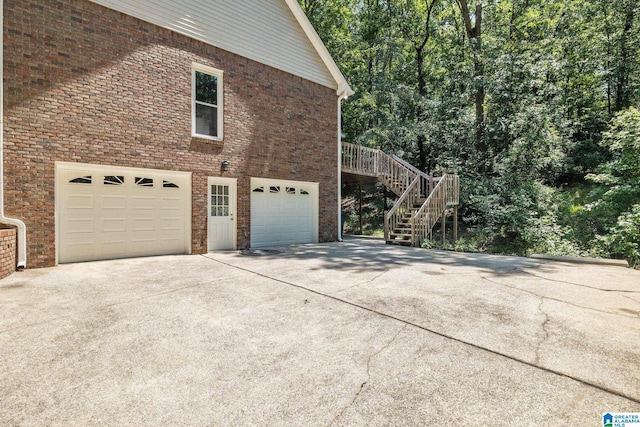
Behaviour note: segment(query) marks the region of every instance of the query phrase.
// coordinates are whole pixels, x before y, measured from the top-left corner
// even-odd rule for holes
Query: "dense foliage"
[[[634,0],[478,0],[470,5],[467,0],[299,0],[357,94],[344,103],[344,139],[399,154],[427,172],[456,171],[463,179],[461,221],[466,239],[482,250],[523,254],[534,252],[624,257],[633,263],[640,259],[640,112],[632,107],[640,105],[640,3]]]

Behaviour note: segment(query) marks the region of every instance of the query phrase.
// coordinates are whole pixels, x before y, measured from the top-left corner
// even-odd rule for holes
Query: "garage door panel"
[[[170,209],[176,209],[176,203],[178,203],[184,198],[178,197],[160,197],[161,205],[162,207]]]
[[[181,230],[183,229],[183,225],[182,221],[178,218],[161,218],[161,223],[160,229],[163,231],[174,231]]]
[[[134,218],[132,222],[133,224],[132,230],[135,232],[151,232],[155,231],[155,223],[156,219],[152,217],[147,218]]]
[[[127,241],[123,239],[124,240],[105,241],[100,244],[96,245],[96,249],[95,254],[101,254],[105,259],[118,257],[122,252],[127,250]]]
[[[125,210],[127,206],[126,207],[127,198],[123,196],[102,196],[101,199],[101,204],[103,209]]]
[[[191,177],[189,173],[80,164],[58,163],[56,173],[56,202],[58,257],[59,262],[71,262],[139,256],[184,253],[189,253]]]
[[[291,181],[274,180],[258,178],[251,178],[251,247],[259,247],[314,242],[318,241],[318,186],[314,183]]]
[[[94,232],[94,220],[90,219],[69,219],[65,222],[68,225],[70,234],[85,234]]]
[[[134,197],[132,201],[133,206],[132,206],[134,210],[155,210],[157,203],[156,198],[148,196],[144,197]]]
[[[103,233],[115,233],[120,232],[124,233],[127,231],[126,226],[127,222],[126,218],[102,218],[102,226],[100,231]]]
[[[95,198],[90,195],[74,195],[67,198],[67,202],[70,209],[74,210],[78,210],[93,209],[94,207]]]

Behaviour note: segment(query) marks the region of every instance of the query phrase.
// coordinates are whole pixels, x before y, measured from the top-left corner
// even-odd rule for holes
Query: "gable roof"
[[[296,0],[93,0],[89,0],[98,4],[181,34],[328,87],[335,89],[339,95],[353,93],[346,80]]]
[[[307,36],[331,73],[333,77],[338,85],[337,91],[339,95],[345,94],[346,96],[350,96],[354,94],[347,81],[324,44],[297,1],[298,0],[285,0]]]

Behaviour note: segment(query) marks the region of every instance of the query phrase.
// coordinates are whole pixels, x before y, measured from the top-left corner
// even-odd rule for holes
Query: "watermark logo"
[[[603,427],[640,427],[640,413],[603,413],[602,418],[602,423]]]

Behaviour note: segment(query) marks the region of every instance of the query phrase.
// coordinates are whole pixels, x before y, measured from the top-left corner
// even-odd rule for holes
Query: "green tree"
[[[629,107],[640,103],[640,6],[636,0],[460,0],[298,0],[357,93],[343,105],[344,131],[348,140],[397,154],[428,172],[457,171],[462,177],[462,233],[473,234],[476,242],[493,251],[525,254],[533,250],[604,255],[628,253],[638,211],[630,200],[638,200],[638,184],[628,167],[633,156],[624,155],[631,145],[622,135],[634,132],[635,114]],[[617,148],[624,138],[627,149]]]

